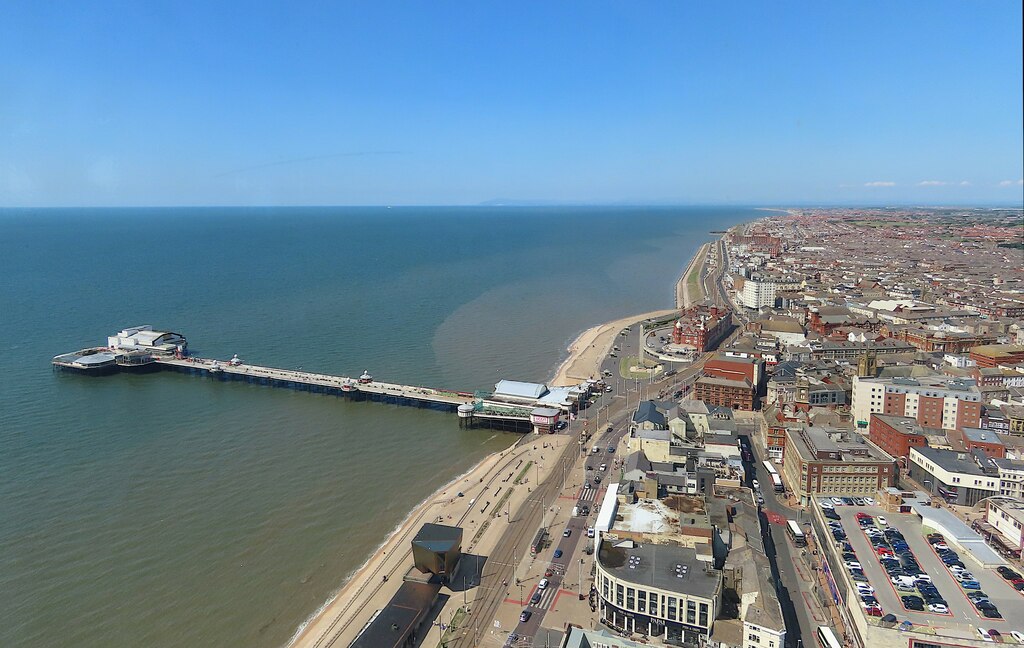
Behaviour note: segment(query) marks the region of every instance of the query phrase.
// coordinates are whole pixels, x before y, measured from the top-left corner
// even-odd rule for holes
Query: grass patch
[[[497,518],[502,514],[502,510],[505,504],[508,500],[511,495],[512,491],[511,489],[508,489],[505,494],[501,497],[492,511],[491,517]]]
[[[522,480],[526,475],[529,470],[532,466],[534,462],[532,460],[527,463],[519,474],[516,478],[513,483],[517,485],[521,483]],[[508,493],[505,494],[508,495]]]
[[[467,614],[464,607],[460,607],[453,616],[452,619],[447,628],[442,635],[438,648],[447,648],[448,644],[452,639],[458,630]]]
[[[645,372],[633,372],[629,369],[634,366],[640,366],[639,358],[635,356],[630,357],[624,357],[620,359],[620,365],[619,370],[621,377],[629,379],[647,379],[650,374]],[[645,358],[643,366],[654,368],[658,364]]]
[[[487,519],[483,523],[475,534],[472,540],[471,544],[475,545],[482,536],[489,526],[491,520]]]

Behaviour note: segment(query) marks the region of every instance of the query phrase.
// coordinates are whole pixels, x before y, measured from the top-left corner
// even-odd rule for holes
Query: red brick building
[[[750,354],[745,356],[733,355],[726,353],[718,353],[706,362],[702,372],[706,376],[734,380],[746,380],[755,387],[760,383],[763,372],[763,360]]]
[[[910,417],[879,414],[871,414],[869,428],[869,439],[888,454],[894,457],[907,457],[911,447],[923,447],[927,445],[927,435],[925,429],[920,426],[914,418]],[[941,430],[934,429],[930,431],[936,435],[941,435]]]
[[[1013,364],[1024,362],[1024,346],[1018,345],[1003,345],[992,344],[974,347],[970,351],[970,359],[975,361],[978,367],[995,367],[1000,364]]]
[[[996,337],[991,335],[954,334],[924,329],[904,328],[895,331],[891,337],[907,343],[926,352],[941,352],[957,354],[964,353],[977,346],[990,344],[996,341]]]
[[[753,410],[756,391],[748,379],[743,378],[739,380],[710,376],[703,376],[696,381],[694,389],[694,398],[706,403],[734,409],[749,411]]]
[[[696,305],[684,311],[673,328],[672,337],[673,344],[691,346],[702,352],[713,349],[729,331],[731,320],[731,311],[726,308],[720,308],[716,306]]]

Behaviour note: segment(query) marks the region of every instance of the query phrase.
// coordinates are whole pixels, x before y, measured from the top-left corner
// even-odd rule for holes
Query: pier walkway
[[[321,393],[335,393],[374,395],[419,401],[440,405],[443,409],[454,410],[460,405],[473,405],[476,397],[473,393],[397,384],[376,381],[364,382],[349,377],[245,364],[234,364],[230,362],[198,357],[178,358],[154,358],[157,364],[189,374],[203,374],[218,378],[239,380],[264,385],[288,387]]]

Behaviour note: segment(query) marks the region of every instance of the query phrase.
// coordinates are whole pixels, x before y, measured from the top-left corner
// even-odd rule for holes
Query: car
[[[853,498],[849,497],[841,497],[842,501],[845,505],[850,506],[856,505],[855,504],[855,502]]]
[[[601,483],[602,479],[600,475],[596,475],[594,478],[594,483],[597,484]]]
[[[844,503],[843,499],[839,497],[832,497],[832,502],[836,505],[843,505]]]
[[[887,526],[887,521],[885,517],[883,516],[877,516],[876,520],[878,524],[883,526]]]
[[[875,590],[872,586],[868,584],[859,583],[855,586],[859,594],[874,594]]]
[[[853,549],[849,542],[843,542],[840,547],[843,552],[851,552],[854,550]]]
[[[556,549],[553,555],[554,559],[560,558],[563,554],[562,550],[560,549]]]
[[[969,590],[976,590],[981,588],[980,583],[975,580],[965,580],[960,582],[961,588]]]
[[[862,565],[858,562],[854,561],[846,561],[845,564],[846,568],[852,570],[854,569],[861,570],[863,569]]]
[[[980,590],[974,590],[967,593],[966,596],[971,600],[982,599],[986,599],[988,598],[987,594]]]
[[[927,606],[928,611],[935,613],[944,614],[949,614],[949,610],[947,605],[939,603],[932,603]]]
[[[998,630],[994,629],[989,629],[988,632],[989,635],[994,641],[999,642],[1001,641],[1001,634]]]
[[[858,570],[853,570],[855,571],[851,571],[851,580],[858,582],[868,582],[868,578],[866,576],[863,572]]]
[[[982,628],[977,628],[977,632],[984,641],[989,641],[989,642],[993,641],[992,637],[989,635],[987,630]]]
[[[760,490],[760,485],[758,480],[754,479],[751,483],[754,490]]]
[[[610,385],[609,385],[605,387],[605,393],[612,393],[614,390],[612,386]]]
[[[869,506],[874,506],[875,502],[873,498],[869,497],[864,497],[863,499],[866,505]]]
[[[833,532],[833,536],[837,541],[841,541],[846,540],[847,536],[843,531],[839,529],[835,529]]]
[[[877,599],[872,595],[862,595],[860,596],[862,603],[862,607],[867,607],[873,605],[877,605]]]
[[[831,520],[840,520],[840,515],[833,509],[825,509],[822,514],[827,518]]]
[[[902,596],[901,601],[906,609],[919,611],[923,611],[925,606],[923,599],[917,596]]]
[[[599,470],[603,472],[607,470],[607,465],[606,463],[603,463],[599,465]]]
[[[982,599],[974,602],[975,607],[980,610],[995,610],[998,608],[990,601],[986,599]]]
[[[868,519],[872,518],[871,517],[870,515],[866,513],[861,511],[856,513],[855,516],[858,520],[867,518]]]
[[[533,613],[529,610],[523,610],[519,618],[519,622],[528,622],[531,617]]]
[[[1014,630],[1010,631],[1010,635],[1019,643],[1024,644],[1024,632]]]
[[[572,533],[572,529],[568,528],[566,528],[563,532],[563,537],[567,537],[566,538],[570,537]]]
[[[546,589],[549,583],[548,578],[543,578],[538,582],[537,589],[541,591],[542,591]]]
[[[888,547],[884,546],[877,546],[876,551],[877,555],[881,557],[890,557],[894,555],[892,550]]]
[[[961,582],[966,581],[972,581],[977,580],[972,573],[967,571],[959,571],[954,574],[955,578]]]
[[[858,506],[864,506],[865,504],[864,500],[862,498],[856,497],[858,498],[852,498],[854,499],[854,503]]]
[[[834,510],[834,505],[830,499],[822,499],[819,504],[822,509],[829,510]]]
[[[852,552],[844,552],[842,555],[843,560],[846,561],[855,561],[857,558],[856,554]]]
[[[609,446],[607,450],[608,453],[611,454],[615,453],[615,446]]]
[[[1021,579],[1021,574],[1008,567],[1004,565],[997,567],[996,571],[1006,580],[1014,580]]]
[[[1000,612],[996,609],[985,609],[981,611],[983,616],[986,618],[999,619],[1003,618]]]
[[[950,549],[946,543],[942,542],[937,542],[932,544],[933,548],[937,551],[946,551]]]
[[[937,542],[944,542],[944,536],[940,533],[932,533],[925,536],[929,543],[934,544]]]
[[[1020,592],[1024,592],[1024,580],[1019,580],[1021,581],[1014,581],[1013,584],[1014,589]]]
[[[542,593],[538,591],[539,592],[534,592],[530,600],[530,604],[536,605],[540,602],[542,597]]]
[[[873,617],[880,617],[883,615],[883,611],[881,607],[877,605],[865,608],[865,615]]]
[[[925,573],[921,572],[910,574],[910,575],[915,578],[918,585],[932,582],[931,576]]]

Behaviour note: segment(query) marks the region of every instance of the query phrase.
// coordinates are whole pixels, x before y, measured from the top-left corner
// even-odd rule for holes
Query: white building
[[[775,305],[777,286],[776,282],[772,281],[758,281],[749,279],[744,282],[743,289],[739,296],[742,303],[745,307],[753,309],[759,309],[766,306],[770,307]]]
[[[999,470],[999,476],[1000,482],[999,491],[1000,495],[1014,497],[1020,499],[1024,499],[1024,461],[1008,459],[997,458],[992,460]]]
[[[939,375],[913,378],[889,378],[853,377],[851,410],[855,422],[862,427],[866,427],[872,413],[881,413],[915,418],[922,426],[951,430],[980,426],[981,394],[973,380],[950,379]]]
[[[986,502],[986,522],[999,532],[1001,542],[1009,549],[1019,552],[1024,546],[1024,501],[1014,498],[995,497]]]

